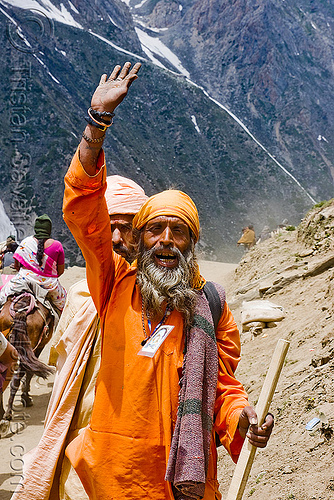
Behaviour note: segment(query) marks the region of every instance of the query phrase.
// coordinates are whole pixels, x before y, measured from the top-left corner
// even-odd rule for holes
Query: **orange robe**
[[[241,244],[248,246],[249,248],[255,245],[256,241],[255,232],[252,230],[248,228],[246,230],[238,241],[238,242],[236,243]]]
[[[64,218],[84,254],[87,266],[87,278],[91,294],[101,319],[102,331],[102,343],[101,366],[97,382],[95,400],[90,424],[67,448],[66,453],[77,472],[91,500],[173,500],[171,485],[164,478],[178,406],[179,381],[182,370],[184,340],[183,335],[183,320],[180,313],[174,310],[168,318],[168,324],[173,325],[173,329],[153,358],[138,356],[144,336],[142,322],[142,304],[140,291],[136,283],[136,267],[128,265],[123,258],[112,252],[111,230],[104,194],[106,171],[103,152],[99,158],[97,175],[88,177],[80,163],[77,152],[73,159],[65,180]],[[243,441],[237,429],[238,419],[242,408],[248,404],[246,394],[242,386],[234,377],[240,354],[240,340],[236,324],[226,303],[217,331],[217,341],[219,353],[219,376],[215,409],[215,429],[219,434],[221,441],[233,458],[237,459]],[[221,498],[217,481],[217,453],[213,440],[204,500],[213,500]]]

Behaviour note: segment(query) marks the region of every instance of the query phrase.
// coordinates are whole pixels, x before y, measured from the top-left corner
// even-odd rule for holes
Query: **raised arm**
[[[85,130],[79,147],[80,155],[80,160],[87,174],[91,176],[96,174],[97,161],[102,147],[106,131],[103,127],[108,126],[112,123],[112,116],[116,108],[124,99],[132,82],[137,78],[137,74],[142,64],[137,62],[131,69],[131,62],[126,62],[122,68],[120,65],[115,66],[108,79],[105,73],[101,77],[100,82],[93,95],[91,101],[91,122],[96,124],[88,124]],[[93,120],[98,120],[103,128],[98,128],[99,124]]]
[[[112,249],[112,243],[110,221],[104,196],[106,185],[106,168],[102,146],[107,126],[111,124],[112,113],[125,97],[131,84],[137,77],[137,73],[140,67],[139,62],[130,70],[131,64],[127,63],[122,67],[116,65],[110,76],[102,75],[100,82],[92,97],[89,113],[89,123],[84,131],[82,140],[65,177],[65,191],[63,208],[65,221],[83,253],[86,263],[86,269],[87,279],[91,294],[101,318],[114,281],[115,267]]]

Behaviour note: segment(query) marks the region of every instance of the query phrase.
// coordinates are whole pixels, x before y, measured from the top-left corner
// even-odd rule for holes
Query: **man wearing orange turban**
[[[189,227],[193,234],[195,242],[197,242],[199,238],[200,227],[197,209],[194,203],[188,195],[178,190],[167,190],[150,197],[142,207],[134,218],[133,223],[134,227],[140,230],[152,219],[159,216],[171,216],[178,217],[184,221]]]
[[[217,455],[214,438],[215,432],[235,462],[246,434],[251,444],[260,447],[266,446],[273,426],[273,418],[270,414],[259,428],[255,410],[248,404],[247,395],[234,375],[240,356],[240,340],[235,321],[226,303],[223,289],[218,284],[214,285],[220,311],[217,323],[206,295],[205,280],[199,274],[194,248],[199,236],[199,221],[195,205],[188,195],[177,190],[165,191],[148,199],[132,222],[138,243],[137,261],[130,265],[121,257],[112,252],[112,239],[107,211],[103,198],[105,186],[105,161],[102,146],[106,130],[111,124],[113,112],[125,96],[131,83],[136,79],[140,64],[127,63],[122,67],[116,66],[110,76],[103,75],[91,101],[87,126],[65,179],[64,218],[86,258],[88,284],[102,324],[102,354],[92,415],[89,425],[67,446],[66,453],[77,472],[91,500],[163,500],[220,499],[217,478]]]

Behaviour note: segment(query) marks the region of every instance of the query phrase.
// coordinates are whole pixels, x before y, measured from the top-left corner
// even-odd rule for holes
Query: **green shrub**
[[[316,204],[315,204],[313,208],[320,208],[329,203],[330,202],[326,200],[322,200],[324,201],[319,202]]]

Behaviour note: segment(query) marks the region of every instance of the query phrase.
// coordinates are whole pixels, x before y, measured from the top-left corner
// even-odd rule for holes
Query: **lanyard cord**
[[[150,332],[150,333],[151,334],[147,335],[145,324],[144,313],[144,304],[142,300],[142,320],[143,332],[145,336],[145,339],[140,343],[143,347],[146,343],[155,333],[164,323],[168,315],[169,316],[171,312],[171,310],[167,304],[166,309],[163,317],[161,320],[152,332],[151,331],[151,322],[148,318],[148,324]]]

